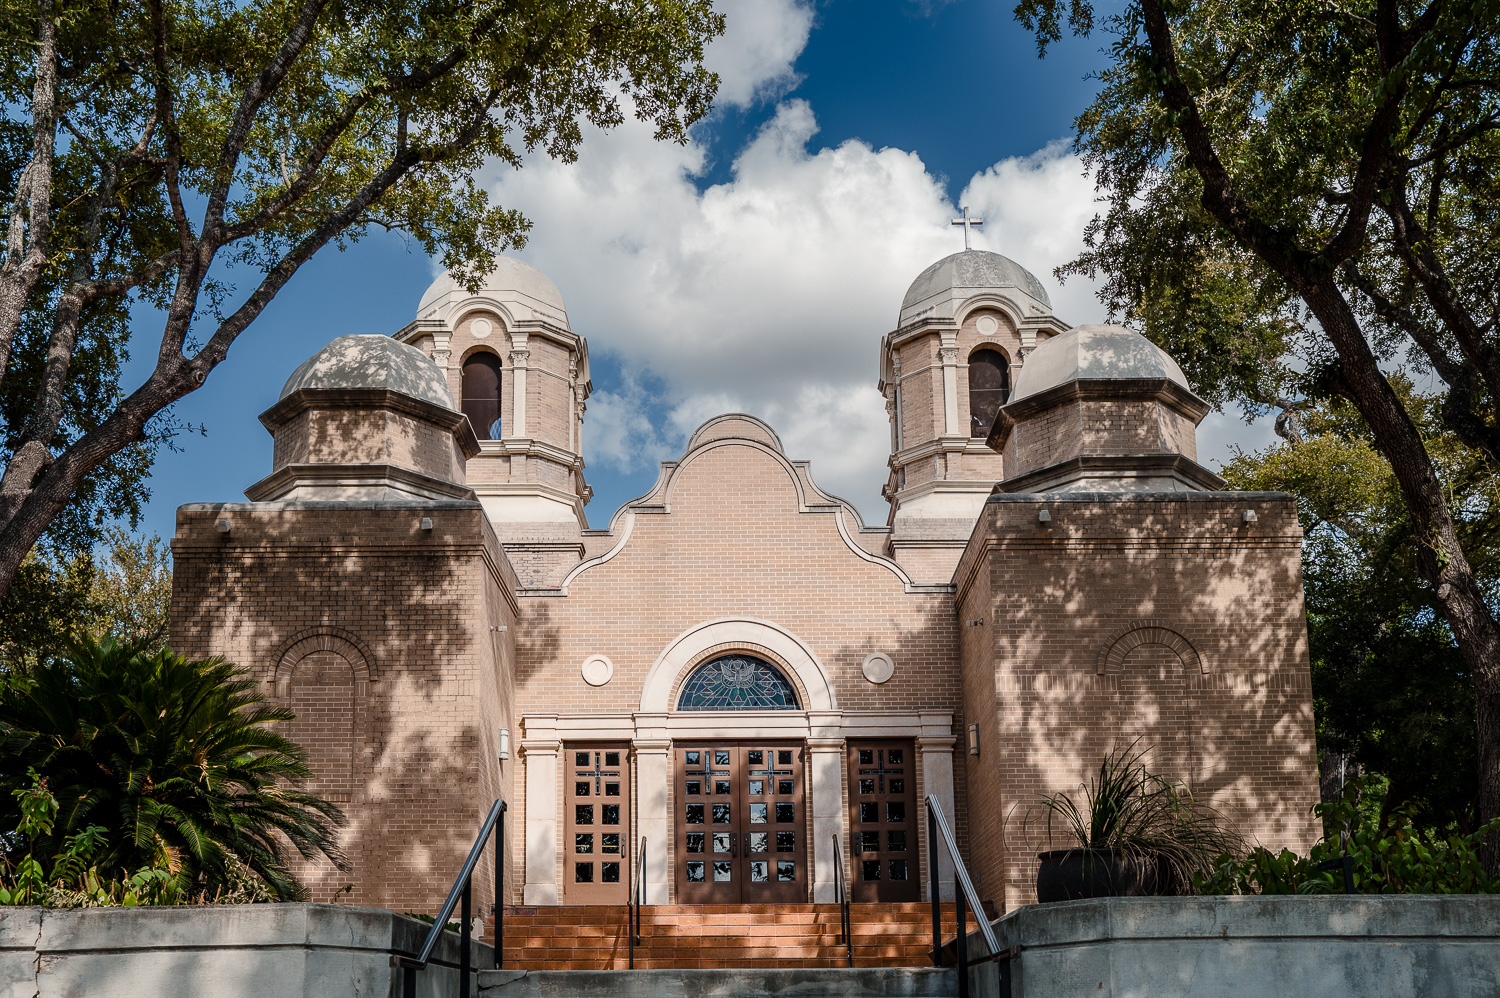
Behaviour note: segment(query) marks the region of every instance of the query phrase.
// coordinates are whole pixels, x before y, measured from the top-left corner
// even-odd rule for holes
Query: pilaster
[[[939,351],[942,365],[942,378],[944,401],[944,436],[952,436],[961,434],[959,422],[957,372],[959,354],[956,329],[941,330]]]
[[[516,331],[511,334],[512,347],[509,357],[512,370],[513,386],[511,432],[507,436],[527,437],[526,418],[526,395],[527,367],[526,362],[531,352],[527,348],[529,335],[524,332]]]
[[[668,904],[672,859],[669,843],[670,814],[668,808],[668,786],[671,776],[670,739],[666,737],[665,716],[636,715],[636,736],[632,742],[635,759],[635,772],[637,800],[637,850],[645,841],[644,904]]]
[[[917,738],[917,751],[923,779],[924,793],[935,797],[951,828],[957,829],[955,806],[953,754],[956,738],[951,732],[951,714],[944,713],[940,715],[923,715],[923,734]],[[954,866],[945,846],[940,842],[938,866],[939,898],[943,901],[952,901],[954,897]],[[924,858],[930,855],[929,847],[925,840],[927,833],[925,801],[918,803],[923,816],[920,826]]]
[[[557,851],[559,843],[557,825],[559,812],[557,759],[562,745],[557,733],[557,715],[531,715],[524,720],[524,736],[520,746],[525,772],[526,799],[525,847],[523,903],[527,905],[557,905],[559,901]]]
[[[808,853],[812,858],[811,880],[812,900],[816,903],[836,902],[836,878],[832,840],[836,838],[846,847],[843,802],[843,778],[846,748],[842,732],[843,712],[809,712],[810,736],[806,742],[811,780],[812,841]]]

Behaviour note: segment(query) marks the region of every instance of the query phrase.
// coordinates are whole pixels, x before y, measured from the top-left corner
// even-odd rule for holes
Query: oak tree
[[[6,213],[0,267],[0,595],[44,531],[71,515],[86,535],[108,516],[138,508],[153,447],[171,440],[171,404],[199,387],[275,296],[316,252],[358,239],[372,227],[401,230],[471,286],[493,265],[493,253],[521,243],[528,223],[516,208],[495,204],[473,176],[485,162],[519,167],[528,150],[571,160],[587,124],[608,129],[632,115],[654,125],[658,139],[680,142],[709,108],[718,80],[702,66],[703,48],[724,26],[705,0],[0,0],[0,193]],[[139,385],[120,386],[120,360],[132,329],[141,336],[142,319],[160,329],[154,368]]]
[[[1416,565],[1473,679],[1476,702],[1481,819],[1500,816],[1500,623],[1465,542],[1467,510],[1453,498],[1418,422],[1391,379],[1400,374],[1438,386],[1442,424],[1494,468],[1500,456],[1500,276],[1495,252],[1500,243],[1500,2],[1482,0],[1130,0],[1097,21],[1090,0],[1022,0],[1016,11],[1044,49],[1068,27],[1082,35],[1101,29],[1111,38],[1096,100],[1076,121],[1076,144],[1095,176],[1106,206],[1088,230],[1086,252],[1064,271],[1103,276],[1105,301],[1178,356],[1214,402],[1237,400],[1251,412],[1275,409],[1281,431],[1294,434],[1299,412],[1319,397],[1340,396],[1352,404],[1393,475],[1410,522]],[[1490,872],[1500,871],[1500,835],[1490,836],[1484,855]]]

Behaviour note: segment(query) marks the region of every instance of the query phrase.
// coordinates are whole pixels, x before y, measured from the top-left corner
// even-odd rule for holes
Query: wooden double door
[[[675,855],[677,893],[680,904],[806,902],[809,853],[807,837],[809,825],[804,790],[804,749],[802,743],[762,740],[738,742],[711,741],[679,743],[674,747]]]

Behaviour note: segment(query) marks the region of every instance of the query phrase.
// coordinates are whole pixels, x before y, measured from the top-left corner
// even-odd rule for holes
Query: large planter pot
[[[1038,857],[1041,862],[1037,877],[1037,893],[1040,903],[1101,897],[1127,897],[1156,895],[1163,892],[1168,880],[1160,861],[1154,857],[1135,855],[1124,855],[1117,850],[1099,850],[1076,848],[1039,853]]]

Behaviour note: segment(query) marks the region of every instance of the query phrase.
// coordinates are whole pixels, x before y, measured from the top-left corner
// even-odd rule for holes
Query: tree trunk
[[[1418,548],[1417,567],[1420,575],[1429,582],[1474,680],[1477,703],[1479,818],[1481,823],[1500,816],[1500,629],[1488,607],[1458,537],[1450,505],[1418,430],[1380,369],[1357,320],[1342,293],[1331,281],[1315,281],[1301,275],[1292,281],[1323,327],[1340,356],[1343,393],[1356,405],[1370,428],[1376,444],[1393,469],[1414,525]],[[1482,855],[1485,868],[1492,876],[1500,875],[1500,836],[1500,832],[1485,839]]]

